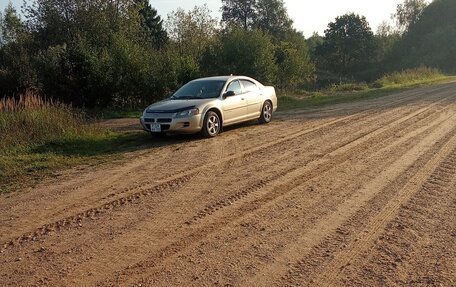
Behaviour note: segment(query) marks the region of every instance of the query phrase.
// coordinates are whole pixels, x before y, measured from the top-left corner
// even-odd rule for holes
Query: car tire
[[[207,138],[211,138],[217,136],[220,132],[222,127],[221,120],[218,114],[213,111],[208,111],[210,112],[207,112],[204,118],[202,130],[201,132],[203,136]]]
[[[272,105],[269,101],[265,101],[261,110],[261,114],[259,120],[259,121],[261,124],[265,124],[270,122],[272,118],[272,114],[273,110]]]

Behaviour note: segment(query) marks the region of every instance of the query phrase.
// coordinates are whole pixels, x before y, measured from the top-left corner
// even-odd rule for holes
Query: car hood
[[[174,113],[185,110],[193,108],[199,108],[204,105],[216,99],[188,99],[183,100],[173,99],[168,99],[153,104],[148,107],[144,112],[151,113]]]

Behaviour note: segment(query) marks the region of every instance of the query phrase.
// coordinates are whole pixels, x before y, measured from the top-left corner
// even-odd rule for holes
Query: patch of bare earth
[[[0,196],[0,281],[2,286],[203,286],[212,285],[235,286],[455,286],[456,279],[456,84],[445,84],[406,92],[371,100],[333,106],[322,109],[280,114],[270,125],[249,124],[231,128],[216,138],[207,140],[196,137],[166,139],[163,146],[131,153],[126,161],[85,171],[69,171],[57,179],[46,181],[31,190]]]

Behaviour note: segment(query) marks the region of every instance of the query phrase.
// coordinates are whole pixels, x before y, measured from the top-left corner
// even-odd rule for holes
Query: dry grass
[[[29,147],[35,146],[61,137],[80,133],[84,131],[87,127],[82,116],[74,111],[70,106],[43,97],[32,91],[27,91],[26,93],[16,98],[9,97],[0,100],[0,149],[5,150],[14,148]]]
[[[419,82],[427,80],[433,80],[444,77],[444,76],[438,69],[426,67],[419,67],[417,68],[404,70],[399,72],[396,72],[385,75],[376,81],[375,84],[380,87],[389,86],[408,84]]]
[[[114,160],[122,157],[122,153],[155,146],[160,143],[151,142],[148,133],[120,133],[107,130],[88,120],[80,111],[59,102],[47,99],[32,91],[28,92],[18,98],[4,98],[0,100],[0,193],[14,191],[32,185],[57,171],[79,165],[92,165]]]

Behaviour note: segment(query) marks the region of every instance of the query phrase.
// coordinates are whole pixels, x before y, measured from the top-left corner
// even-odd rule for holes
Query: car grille
[[[171,123],[172,121],[172,119],[170,118],[160,118],[156,119],[152,118],[145,118],[144,121],[146,123],[155,123],[153,122],[162,123]]]

